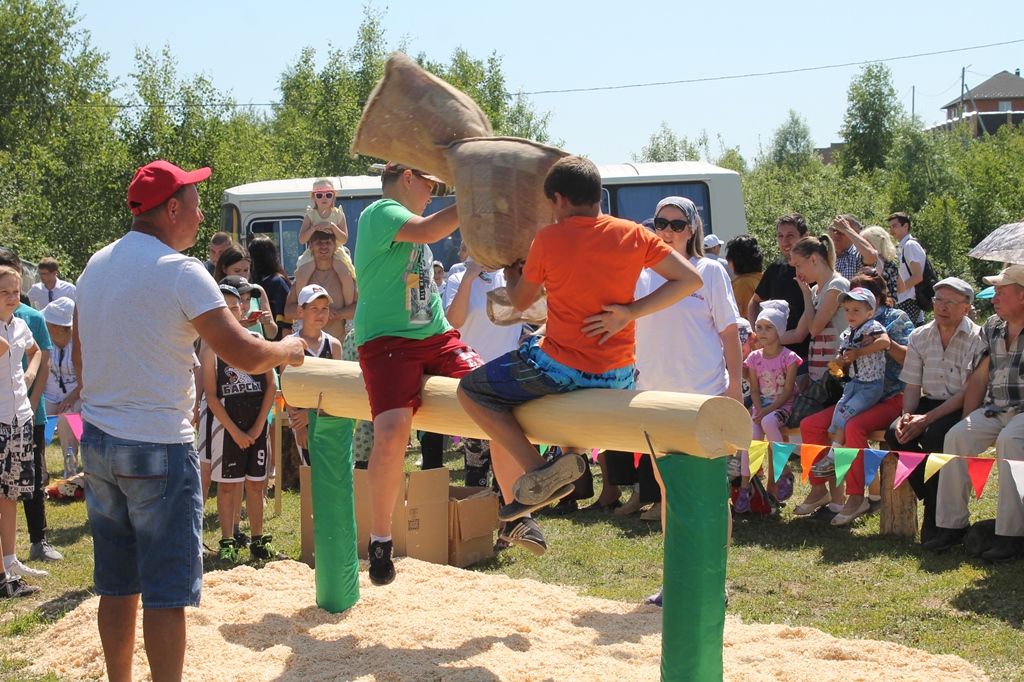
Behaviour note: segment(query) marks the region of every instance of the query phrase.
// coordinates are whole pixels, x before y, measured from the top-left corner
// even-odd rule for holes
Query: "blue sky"
[[[391,47],[404,40],[413,54],[421,52],[436,60],[447,59],[458,46],[480,59],[495,51],[501,57],[509,88],[530,91],[665,81],[807,67],[899,56],[1024,38],[1024,2],[985,7],[949,2],[803,2],[773,3],[634,1],[620,4],[522,0],[516,3],[448,2],[437,0],[373,5],[385,12],[386,39]],[[276,101],[278,77],[307,44],[325,56],[328,47],[351,49],[362,14],[363,3],[294,3],[179,0],[169,5],[87,0],[78,5],[83,27],[91,32],[94,44],[108,55],[111,74],[127,82],[137,46],[170,47],[183,75],[202,73],[241,103]],[[806,73],[612,91],[536,95],[531,98],[539,111],[551,111],[550,131],[567,149],[606,164],[631,160],[663,121],[678,133],[693,137],[706,129],[717,151],[717,134],[751,160],[793,108],[806,119],[818,147],[836,141],[846,107],[846,90],[857,66]],[[1001,71],[1024,67],[1024,42],[1007,46],[890,62],[900,102],[910,111],[912,86],[916,86],[916,112],[928,125],[944,118],[941,106],[960,94],[960,67],[967,67],[968,88]]]

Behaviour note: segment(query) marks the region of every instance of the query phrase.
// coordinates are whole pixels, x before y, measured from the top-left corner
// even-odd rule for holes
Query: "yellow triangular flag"
[[[769,445],[767,441],[751,441],[750,447],[748,451],[749,457],[749,467],[750,475],[753,476],[759,471],[766,457]]]
[[[925,464],[924,481],[927,481],[944,466],[950,461],[956,457],[956,455],[937,453],[929,454]]]

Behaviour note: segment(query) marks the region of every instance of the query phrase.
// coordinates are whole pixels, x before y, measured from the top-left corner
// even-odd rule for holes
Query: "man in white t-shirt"
[[[165,161],[155,161],[139,169],[128,187],[128,204],[134,217],[130,232],[93,255],[80,279],[73,328],[73,357],[81,388],[83,431],[81,447],[86,479],[87,508],[93,537],[95,590],[100,596],[98,622],[109,678],[130,680],[139,594],[142,598],[146,653],[154,679],[181,679],[185,647],[185,606],[198,606],[202,572],[202,494],[191,419],[195,393],[193,378],[193,344],[198,336],[230,365],[255,374],[282,364],[301,364],[306,344],[294,336],[272,344],[250,334],[229,314],[219,289],[200,261],[179,253],[193,246],[203,216],[196,184],[210,177],[210,168],[187,172]],[[159,292],[163,304],[153,306],[153,292]]]
[[[59,298],[65,297],[75,301],[76,291],[76,285],[59,278],[59,264],[56,259],[49,257],[40,260],[36,267],[41,281],[32,285],[28,293],[29,301],[33,308],[40,311],[51,302]]]
[[[911,219],[907,213],[897,212],[889,215],[888,222],[891,233],[898,243],[898,270],[896,307],[906,312],[915,325],[920,327],[924,322],[924,315],[916,301],[915,287],[923,282],[926,257],[926,252],[918,241],[911,236]]]

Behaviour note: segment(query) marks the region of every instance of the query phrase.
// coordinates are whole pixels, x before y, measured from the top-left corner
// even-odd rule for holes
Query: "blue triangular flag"
[[[773,475],[774,482],[778,482],[786,465],[796,448],[798,444],[790,443],[771,442]]]
[[[871,484],[876,476],[881,464],[882,460],[889,454],[888,450],[863,449],[864,476],[864,485],[867,486]]]
[[[52,441],[56,432],[57,424],[59,416],[47,416],[44,432],[45,443],[49,445]]]

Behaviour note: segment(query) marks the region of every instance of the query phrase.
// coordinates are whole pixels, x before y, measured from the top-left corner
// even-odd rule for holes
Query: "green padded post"
[[[671,454],[655,459],[666,488],[666,522],[663,589],[663,623],[661,679],[665,681],[705,682],[723,679],[723,644],[725,617],[725,591],[728,521],[727,458],[710,459],[686,455]]]
[[[339,613],[353,606],[359,600],[359,566],[353,488],[352,438],[355,420],[316,414],[316,410],[309,410],[309,448],[311,464],[312,500],[314,528],[316,602],[319,607],[331,613]]]

